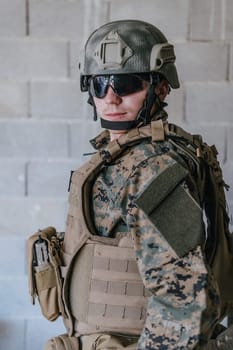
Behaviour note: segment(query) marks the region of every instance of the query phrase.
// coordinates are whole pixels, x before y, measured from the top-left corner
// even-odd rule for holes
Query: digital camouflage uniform
[[[197,343],[204,344],[211,333],[219,315],[219,305],[218,292],[205,263],[201,246],[197,246],[182,257],[178,256],[148,216],[137,204],[137,200],[150,184],[156,182],[160,175],[178,163],[184,168],[184,160],[175,152],[170,142],[152,142],[148,140],[144,140],[130,147],[118,158],[112,163],[102,169],[93,186],[93,213],[95,225],[99,235],[114,237],[120,232],[127,232],[132,235],[138,266],[144,285],[151,295],[148,302],[146,322],[137,345],[138,349],[177,349],[194,349]],[[183,217],[187,216],[193,226],[192,212],[186,212],[186,207],[177,200],[175,204],[179,210],[175,210],[176,220],[182,232]],[[187,196],[193,196],[184,180],[181,184],[187,193]],[[204,234],[204,225],[197,223],[197,232],[201,226]],[[167,220],[172,217],[173,213],[165,213]],[[101,147],[101,138],[98,138],[98,147]],[[106,145],[105,133],[102,142]],[[195,228],[191,227],[192,233],[195,234]]]

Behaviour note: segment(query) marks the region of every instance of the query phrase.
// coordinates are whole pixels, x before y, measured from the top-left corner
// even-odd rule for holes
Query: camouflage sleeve
[[[136,202],[138,194],[146,190],[147,182],[155,181],[163,171],[177,162],[166,155],[160,155],[138,165],[133,174],[129,177],[124,196],[126,203],[124,214],[134,240],[136,256],[140,273],[145,286],[150,293],[147,309],[147,316],[144,328],[138,343],[138,350],[153,350],[157,349],[166,350],[177,350],[194,349],[196,345],[205,344],[217,320],[219,311],[219,301],[216,286],[207,269],[200,245],[194,247],[180,257],[177,252],[170,244],[144,210],[140,209]],[[178,196],[175,201],[180,211],[176,215],[175,220],[179,223],[186,214],[186,208]],[[171,198],[172,190],[167,195],[167,199]],[[194,227],[192,234],[195,234],[195,222]],[[168,215],[166,220],[170,221]]]

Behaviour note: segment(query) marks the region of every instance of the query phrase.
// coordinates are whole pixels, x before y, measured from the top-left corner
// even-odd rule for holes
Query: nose
[[[105,102],[108,104],[117,104],[117,105],[121,103],[122,99],[119,95],[116,94],[111,86],[109,86],[107,92],[106,96],[105,97]]]

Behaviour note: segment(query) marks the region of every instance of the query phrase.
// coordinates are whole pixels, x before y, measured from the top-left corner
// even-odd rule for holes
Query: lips
[[[113,113],[105,113],[104,116],[106,119],[114,120],[116,119],[120,119],[124,118],[127,113],[125,112],[115,112]]]

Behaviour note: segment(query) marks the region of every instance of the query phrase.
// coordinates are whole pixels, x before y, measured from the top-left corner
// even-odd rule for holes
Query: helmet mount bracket
[[[103,69],[116,68],[121,68],[128,59],[133,55],[133,51],[125,42],[118,33],[117,31],[111,31],[101,40],[99,44],[96,48],[94,54],[94,58],[98,64],[99,68]]]
[[[169,63],[174,63],[176,58],[174,51],[174,46],[168,43],[163,43],[161,44],[157,44],[152,47],[150,59],[150,70],[153,71],[159,71],[159,70],[164,64]]]

